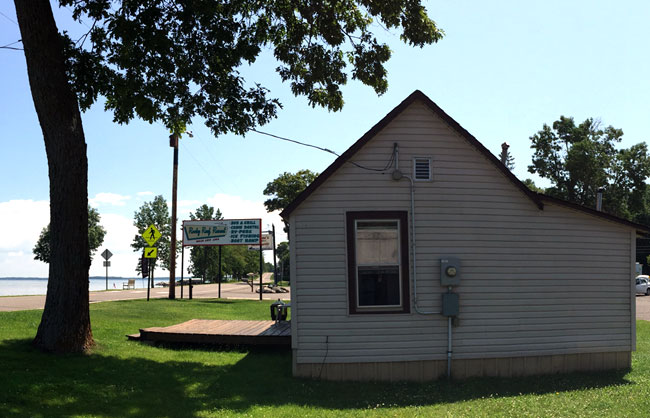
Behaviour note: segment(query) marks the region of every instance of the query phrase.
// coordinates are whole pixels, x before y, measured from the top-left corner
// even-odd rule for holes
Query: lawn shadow
[[[191,301],[195,303],[208,304],[212,304],[229,305],[237,303],[237,300],[219,299],[215,297],[216,298],[208,299],[200,298],[192,299]],[[189,298],[188,301],[190,301]]]
[[[0,360],[3,364],[3,376],[0,393],[0,417],[42,416],[69,416],[140,417],[162,416],[171,417],[192,417],[206,414],[241,413],[249,411],[252,406],[275,407],[289,406],[323,408],[331,411],[360,410],[377,407],[425,406],[488,398],[508,397],[523,394],[543,394],[631,384],[625,378],[625,372],[573,374],[511,379],[499,378],[470,379],[460,382],[439,381],[427,383],[377,383],[331,382],[292,378],[291,373],[291,351],[231,349],[244,357],[233,363],[218,365],[183,360],[183,354],[192,354],[188,348],[159,347],[158,349],[178,352],[178,360],[156,361],[143,358],[122,358],[100,354],[56,356],[42,353],[31,347],[31,340],[7,340],[0,344]],[[216,356],[225,354],[212,348],[200,347],[200,351],[214,351]]]

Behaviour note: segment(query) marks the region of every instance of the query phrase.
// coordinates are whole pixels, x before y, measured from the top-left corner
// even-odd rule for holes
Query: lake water
[[[0,278],[0,296],[23,295],[45,295],[47,291],[48,278]],[[106,290],[106,277],[91,277],[89,283],[89,291]],[[108,289],[122,289],[123,283],[127,282],[129,278],[113,277],[108,277]],[[146,288],[146,279],[136,278],[136,288]]]

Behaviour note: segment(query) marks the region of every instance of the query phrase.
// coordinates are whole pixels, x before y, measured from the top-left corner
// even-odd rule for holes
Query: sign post
[[[108,261],[112,256],[113,254],[107,249],[101,254],[105,261],[103,263],[106,268],[106,290],[108,290],[108,268],[110,265],[110,261]]]
[[[158,241],[161,236],[161,234],[155,226],[152,224],[142,233],[142,237],[149,246],[144,248],[143,253],[143,265],[146,259],[147,262],[147,274],[148,278],[147,291],[147,301],[150,297],[150,288],[152,288],[154,284],[153,277],[153,268],[157,254],[157,247],[152,246]],[[144,265],[141,269],[144,278],[144,269]],[[153,259],[150,263],[149,259]]]

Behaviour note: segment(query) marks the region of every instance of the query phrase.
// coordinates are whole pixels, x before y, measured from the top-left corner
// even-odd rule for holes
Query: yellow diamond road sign
[[[149,246],[153,246],[154,244],[161,236],[160,232],[157,229],[152,223],[144,232],[142,236]]]
[[[145,247],[144,252],[144,257],[147,258],[157,258],[157,247]]]

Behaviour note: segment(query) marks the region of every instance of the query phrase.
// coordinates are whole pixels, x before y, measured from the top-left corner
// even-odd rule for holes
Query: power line
[[[178,141],[183,147],[186,152],[190,155],[203,171],[207,174],[210,179],[223,193],[227,194],[225,190],[220,186],[208,171],[199,161],[189,150],[182,141]]]
[[[218,159],[214,157],[214,156],[207,143],[208,141],[204,141],[203,138],[196,135],[194,135],[204,147],[208,153],[213,162],[222,172],[226,172],[226,171],[221,164],[220,164]],[[240,190],[241,190],[241,188],[234,179],[234,177],[229,180]]]
[[[295,143],[304,146],[310,147],[326,152],[336,155],[337,157],[341,156],[339,154],[329,149],[310,144],[287,138],[272,134],[254,129],[251,129],[251,131],[264,135],[289,142]]]
[[[22,42],[22,40],[20,39],[16,41],[5,45],[4,46],[0,46],[0,48],[5,48],[18,43]]]
[[[2,12],[0,12],[0,15],[4,17],[8,20],[13,23],[17,26],[19,26],[18,23]]]
[[[251,131],[264,135],[285,141],[293,143],[300,145],[314,148],[340,157],[341,155],[329,149],[295,140],[289,138],[283,137],[254,129],[251,129]],[[345,161],[359,168],[370,171],[379,172],[385,172],[391,167],[394,162],[395,153],[393,152],[385,167],[380,169],[378,168],[367,167],[353,161]]]

